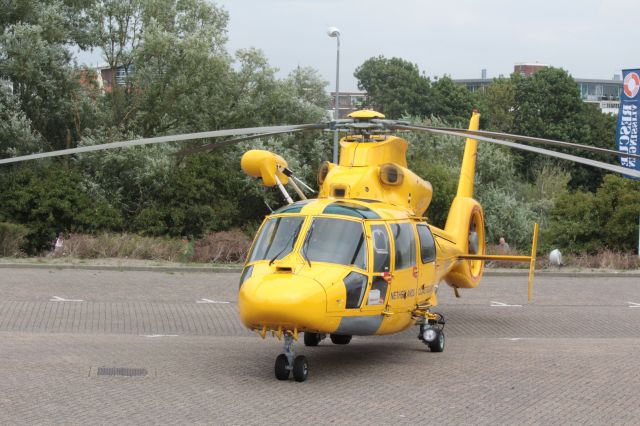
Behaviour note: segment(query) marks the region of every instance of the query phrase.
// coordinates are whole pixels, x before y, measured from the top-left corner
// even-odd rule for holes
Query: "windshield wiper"
[[[291,235],[281,250],[277,253],[275,257],[271,259],[268,265],[271,266],[274,261],[287,249],[289,245],[297,236],[299,232],[303,222],[302,220],[296,229]]]
[[[362,245],[364,241],[364,234],[361,234],[359,241],[350,264],[355,266],[355,262],[359,254],[362,247]]]
[[[312,223],[302,248],[302,256],[308,263],[310,268],[312,266],[307,254],[308,247],[313,231],[314,231],[315,223]]]

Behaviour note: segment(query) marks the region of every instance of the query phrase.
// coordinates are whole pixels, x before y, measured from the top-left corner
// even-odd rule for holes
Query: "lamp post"
[[[326,33],[331,37],[335,37],[337,41],[337,48],[336,71],[336,84],[335,95],[334,116],[334,120],[339,119],[339,73],[340,51],[340,32],[338,28],[334,27],[330,27]],[[334,131],[333,163],[338,165],[339,136],[339,133],[337,127]]]

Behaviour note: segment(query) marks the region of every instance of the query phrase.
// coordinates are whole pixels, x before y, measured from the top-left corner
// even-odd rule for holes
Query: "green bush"
[[[4,222],[0,222],[0,256],[7,257],[18,256],[21,252],[21,248],[29,231],[27,227],[16,224]]]
[[[565,194],[560,196],[550,214],[548,226],[542,232],[542,249],[554,248],[573,253],[585,252],[594,253],[607,249],[618,251],[632,251],[637,248],[638,236],[638,219],[640,215],[640,182],[613,175],[606,175],[602,184],[595,194],[590,192],[580,191]]]

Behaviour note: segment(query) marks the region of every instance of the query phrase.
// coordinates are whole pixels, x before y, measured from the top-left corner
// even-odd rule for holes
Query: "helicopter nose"
[[[261,328],[265,326],[269,329],[276,329],[280,327],[287,329],[317,329],[326,316],[326,294],[324,288],[316,281],[310,278],[289,274],[276,273],[248,280],[241,286],[238,302],[241,320],[249,328]]]

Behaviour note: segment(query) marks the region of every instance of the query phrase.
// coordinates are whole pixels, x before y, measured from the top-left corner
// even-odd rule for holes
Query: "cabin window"
[[[306,237],[301,253],[303,257],[311,262],[317,261],[357,267],[366,270],[367,266],[366,257],[366,242],[364,235],[362,223],[353,221],[328,218],[314,218]]]
[[[363,206],[353,203],[339,201],[328,205],[323,211],[323,214],[332,214],[355,217],[365,219],[380,219],[379,215],[367,207]]]
[[[356,272],[351,272],[343,281],[345,285],[346,293],[346,298],[345,309],[351,309],[360,308],[367,285],[368,280],[367,276]]]
[[[409,223],[403,223],[401,224],[391,224],[391,230],[394,238],[395,246],[395,269],[400,270],[412,267],[416,265],[415,256],[416,258],[415,247],[415,239],[412,225]]]
[[[388,284],[384,278],[379,276],[375,277],[374,276],[367,300],[367,305],[384,305],[387,292]]]
[[[291,213],[300,213],[302,209],[303,208],[313,200],[302,200],[291,204],[286,205],[273,212],[274,214]]]
[[[389,272],[390,268],[390,246],[388,233],[386,227],[383,225],[371,225],[371,231],[373,244],[374,266],[373,272],[381,273],[384,272]]]
[[[420,244],[420,251],[422,263],[426,263],[434,261],[436,256],[435,242],[432,234],[428,226],[424,225],[418,225],[417,228]]]
[[[275,217],[268,220],[263,227],[257,239],[248,262],[267,259],[272,260],[281,259],[289,254],[292,250],[303,223],[305,217]]]

